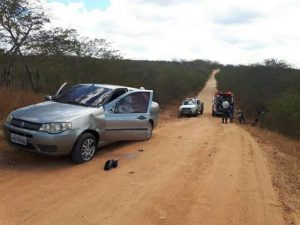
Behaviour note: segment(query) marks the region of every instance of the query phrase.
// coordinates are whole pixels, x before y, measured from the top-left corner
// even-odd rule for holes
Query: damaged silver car
[[[31,151],[51,155],[58,155],[71,154],[73,161],[77,163],[83,163],[92,159],[97,148],[113,142],[128,140],[147,140],[151,138],[153,129],[156,127],[159,117],[159,104],[153,101],[153,91],[113,85],[93,84],[79,84],[63,91],[63,85],[59,90],[55,96],[46,96],[47,101],[37,104],[18,109],[10,113],[4,125],[4,132],[8,142],[12,145],[22,147]]]

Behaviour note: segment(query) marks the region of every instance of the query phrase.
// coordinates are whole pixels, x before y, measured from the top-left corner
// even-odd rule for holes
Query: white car
[[[182,103],[179,108],[178,116],[181,117],[185,115],[199,116],[197,115],[202,114],[203,114],[204,108],[204,103],[202,102],[197,98],[186,98]]]

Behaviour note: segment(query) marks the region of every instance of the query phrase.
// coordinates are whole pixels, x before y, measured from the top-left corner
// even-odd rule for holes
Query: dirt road
[[[162,117],[160,124],[151,140],[147,142],[135,142],[116,144],[103,148],[90,163],[82,165],[74,165],[67,159],[38,156],[26,152],[14,151],[2,145],[0,152],[0,225],[21,224],[64,224],[139,225],[143,224],[198,225],[285,225],[282,208],[272,185],[268,168],[260,148],[254,138],[247,132],[234,124],[221,124],[220,119],[211,117],[211,100],[215,90],[216,83],[213,75],[203,90],[199,95],[205,103],[205,114],[195,118],[186,118],[178,119],[174,116],[166,114]],[[104,162],[110,158],[120,158],[120,167],[105,173],[102,169]]]

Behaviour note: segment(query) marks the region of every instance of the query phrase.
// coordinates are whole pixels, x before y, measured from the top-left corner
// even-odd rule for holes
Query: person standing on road
[[[233,122],[234,108],[234,104],[232,103],[230,103],[229,110],[229,117],[231,124]]]
[[[228,101],[226,100],[225,99],[222,103],[222,107],[223,111],[222,116],[222,123],[225,123],[223,122],[227,123],[228,118],[229,114],[229,107],[230,105]]]

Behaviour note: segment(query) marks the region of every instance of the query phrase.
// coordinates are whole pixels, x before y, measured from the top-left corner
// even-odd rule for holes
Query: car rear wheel
[[[146,136],[145,140],[149,140],[152,136],[153,130],[153,125],[151,121],[149,121],[147,129]]]
[[[72,158],[73,162],[78,163],[84,163],[92,159],[95,153],[96,149],[96,139],[94,135],[90,133],[83,133],[78,139],[76,143],[72,152]]]

